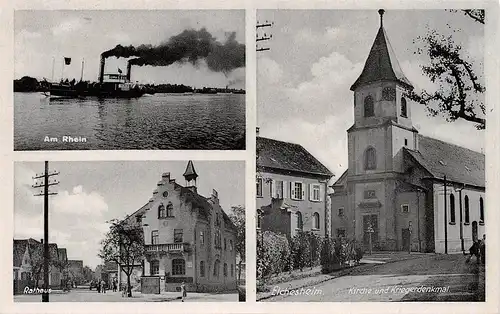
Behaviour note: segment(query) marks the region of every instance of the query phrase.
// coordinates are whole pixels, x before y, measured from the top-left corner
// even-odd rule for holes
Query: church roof
[[[350,89],[353,91],[361,85],[367,84],[378,81],[395,81],[400,83],[409,88],[413,88],[413,87],[402,71],[395,54],[390,44],[385,30],[381,24],[361,74]]]
[[[311,174],[331,177],[333,174],[320,162],[304,148],[300,145],[292,143],[275,140],[262,137],[257,137],[257,149],[258,153],[257,164],[258,167],[263,167]]]
[[[436,178],[442,179],[445,175],[447,180],[459,183],[481,187],[485,187],[485,155],[481,153],[425,136],[419,135],[418,144],[419,151],[405,149],[416,161]]]
[[[193,162],[190,160],[189,160],[185,171],[183,175],[188,181],[192,179],[196,179],[198,176],[194,168]]]

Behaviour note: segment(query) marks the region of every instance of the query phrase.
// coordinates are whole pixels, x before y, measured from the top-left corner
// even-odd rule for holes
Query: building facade
[[[143,226],[145,246],[145,256],[143,264],[142,290],[150,293],[160,293],[155,289],[158,285],[160,291],[178,291],[182,282],[185,283],[187,291],[227,291],[236,289],[236,228],[219,204],[218,193],[214,189],[211,196],[207,198],[197,193],[196,180],[198,176],[195,170],[193,162],[189,161],[184,175],[186,186],[179,185],[167,172],[163,174],[152,196],[139,219]],[[148,292],[148,286],[152,286],[152,290]]]
[[[310,231],[322,237],[330,235],[329,199],[326,192],[328,180],[332,177],[332,173],[305,149],[299,145],[261,137],[257,137],[257,176],[256,180],[257,198],[257,228],[262,231],[270,231],[286,235],[289,240],[301,231]]]
[[[362,72],[351,88],[354,93],[354,125],[348,129],[348,170],[333,184],[331,197],[332,235],[354,237],[368,249],[370,238],[374,249],[387,250],[408,250],[426,252],[446,252],[468,250],[473,241],[484,234],[484,195],[485,191],[484,154],[421,135],[413,126],[410,103],[405,94],[414,88],[402,71],[389,42],[382,21],[384,11],[380,10],[381,24]]]

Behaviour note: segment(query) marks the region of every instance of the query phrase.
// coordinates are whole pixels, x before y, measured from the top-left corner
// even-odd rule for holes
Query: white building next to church
[[[348,130],[348,169],[332,186],[334,191],[331,195],[332,235],[354,237],[368,248],[370,232],[374,250],[406,250],[443,253],[469,249],[473,241],[484,234],[485,210],[485,158],[484,154],[422,135],[413,127],[411,107],[404,94],[414,88],[401,70],[382,23],[383,10],[380,10],[381,24],[361,74],[351,87],[354,94],[354,124]]]

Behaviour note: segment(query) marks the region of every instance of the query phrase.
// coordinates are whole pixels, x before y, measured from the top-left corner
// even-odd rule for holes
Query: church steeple
[[[183,175],[185,178],[186,182],[186,186],[196,186],[196,180],[198,176],[196,172],[192,161],[190,160],[189,160],[185,171]]]
[[[380,81],[394,81],[400,83],[406,88],[414,89],[413,87],[402,71],[391,46],[389,42],[388,37],[383,26],[383,15],[386,11],[381,8],[378,12],[380,15],[380,27],[377,34],[361,74],[350,89],[354,91],[360,86]]]

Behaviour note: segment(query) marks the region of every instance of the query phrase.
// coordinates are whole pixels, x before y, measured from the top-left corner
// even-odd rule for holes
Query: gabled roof
[[[22,260],[28,246],[28,240],[18,240],[14,239],[13,244],[13,266],[16,267],[20,267],[22,263]]]
[[[257,162],[257,167],[263,167],[304,173],[329,177],[334,176],[327,168],[305,149],[300,145],[292,143],[275,140],[262,137],[257,137],[257,143],[256,143],[258,155]]]
[[[388,37],[382,24],[379,29],[361,74],[349,90],[355,91],[354,90],[361,85],[372,83],[378,81],[395,81],[404,85],[408,88],[413,88],[413,87],[402,71],[395,54],[389,42]]]
[[[443,179],[445,175],[448,181],[470,185],[478,187],[485,187],[485,155],[481,153],[442,141],[420,135],[418,135],[418,151],[411,150],[406,148],[405,149],[418,163],[436,178]]]

